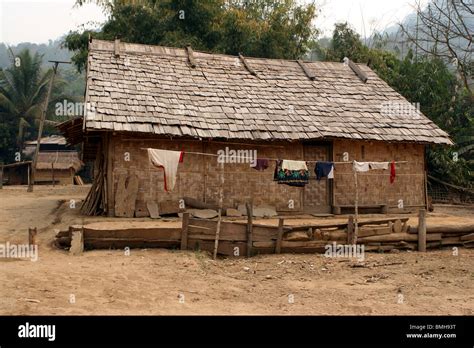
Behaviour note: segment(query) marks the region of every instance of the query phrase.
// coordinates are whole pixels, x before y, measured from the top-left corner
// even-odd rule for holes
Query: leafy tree
[[[13,158],[13,153],[21,149],[25,140],[31,138],[37,134],[36,127],[41,115],[43,104],[47,94],[48,84],[52,75],[52,69],[45,72],[41,69],[42,60],[42,56],[37,53],[33,55],[26,49],[20,52],[16,57],[12,57],[12,65],[4,70],[0,71],[0,118],[1,122],[0,133],[6,137],[0,143],[0,155],[4,161],[11,161]],[[62,83],[58,78],[52,92],[52,96],[49,106],[51,112],[53,104],[64,97],[60,94]]]
[[[117,0],[109,2],[96,0],[110,16],[108,20],[99,31],[70,32],[64,42],[65,47],[75,52],[72,59],[78,69],[83,71],[86,63],[88,39],[90,34],[95,38],[112,40],[117,37],[126,42],[181,47],[190,44],[194,49],[235,55],[240,52],[247,56],[295,59],[303,56],[312,45],[317,33],[312,24],[317,13],[314,4],[299,5],[296,0],[263,0],[259,1],[217,0],[163,0],[159,1],[149,0],[133,1]],[[88,1],[80,0],[76,2],[79,6]]]
[[[428,167],[431,174],[445,181],[464,187],[473,187],[474,159],[474,97],[467,89],[463,88],[464,82],[458,80],[456,76],[441,58],[431,55],[420,56],[416,59],[410,51],[402,61],[392,53],[363,45],[358,34],[345,23],[336,25],[328,50],[318,46],[318,53],[323,59],[341,61],[345,56],[356,62],[368,64],[384,80],[412,103],[419,103],[420,110],[440,127],[449,133],[456,145],[451,148],[436,146],[430,147],[427,154]],[[458,153],[458,161],[454,160],[454,152]]]

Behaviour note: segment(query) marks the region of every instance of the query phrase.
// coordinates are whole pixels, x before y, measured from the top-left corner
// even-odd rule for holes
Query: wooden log
[[[393,222],[393,226],[392,226],[394,234],[395,233],[401,233],[402,231],[402,223],[400,219],[398,219]]]
[[[252,245],[253,239],[253,202],[248,202],[244,205],[246,206],[247,220],[247,226],[246,230],[247,234],[247,257],[251,256]]]
[[[420,209],[419,211],[418,232],[418,251],[423,252],[427,251],[426,250],[427,233],[426,232],[426,210],[424,209]]]
[[[349,238],[348,239],[348,235],[345,231],[341,230],[336,230],[334,231],[322,231],[321,233],[322,235],[322,239],[326,241],[342,241],[346,242]],[[353,243],[349,243],[347,244],[351,244]]]
[[[465,241],[474,241],[474,233],[470,233],[472,234],[465,235],[460,237],[460,240]]]
[[[447,237],[441,239],[441,245],[445,246],[446,245],[461,245],[463,242],[461,238],[462,237]]]
[[[414,242],[418,241],[418,236],[416,235],[405,233],[391,233],[393,234],[380,235],[367,237],[363,237],[358,240],[359,243],[374,242],[398,242],[402,241],[409,242]],[[426,236],[426,241],[441,241],[441,234],[431,234]]]
[[[435,233],[452,234],[467,234],[474,233],[474,224],[466,223],[461,225],[427,225],[426,230],[427,234]],[[417,234],[418,230],[418,227],[410,227],[409,233]]]
[[[359,229],[359,237],[366,237],[371,236],[388,234],[392,233],[391,226],[375,227],[364,226]]]
[[[277,240],[275,244],[275,252],[276,254],[280,254],[281,252],[282,242],[284,230],[283,231],[284,220],[283,218],[279,218],[278,233]]]
[[[187,213],[183,213],[182,224],[181,243],[181,250],[186,250],[187,248],[188,236],[189,216],[191,214]]]
[[[30,246],[38,244],[36,242],[37,231],[37,228],[35,227],[33,228],[29,228],[28,233],[28,242]]]

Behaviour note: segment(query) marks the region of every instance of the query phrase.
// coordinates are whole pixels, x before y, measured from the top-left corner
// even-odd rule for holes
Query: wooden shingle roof
[[[335,138],[451,144],[448,134],[439,128],[424,115],[407,112],[410,106],[407,100],[385,83],[367,66],[358,64],[359,69],[368,77],[367,83],[363,82],[350,66],[335,62],[302,62],[272,59],[248,58],[199,52],[193,52],[195,67],[191,66],[187,51],[183,49],[123,43],[119,43],[116,51],[113,42],[93,40],[89,48],[86,99],[87,107],[84,123],[87,130],[107,130],[152,133],[161,135],[235,139],[262,140],[278,139],[301,140]]]

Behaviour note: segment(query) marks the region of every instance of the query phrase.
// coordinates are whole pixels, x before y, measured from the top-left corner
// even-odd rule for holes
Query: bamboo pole
[[[217,257],[217,252],[218,248],[220,231],[221,225],[222,215],[223,199],[224,177],[224,164],[223,162],[218,164],[220,167],[220,178],[219,197],[219,201],[218,218],[216,231],[214,248],[213,257],[214,261]]]

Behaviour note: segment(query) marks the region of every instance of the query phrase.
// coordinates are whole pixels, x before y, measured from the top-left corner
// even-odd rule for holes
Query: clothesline
[[[195,152],[191,152],[185,151],[183,152],[187,155],[189,154],[200,155],[217,157],[232,158],[237,156],[230,156],[220,155],[207,153]],[[328,161],[326,162],[330,162],[334,164],[351,164],[354,162],[352,161],[346,161],[340,162]],[[310,162],[312,163],[323,162],[322,160],[297,160],[299,161]],[[262,157],[262,159],[265,159],[273,161],[277,161],[283,159],[281,158],[272,158]],[[255,158],[251,157],[243,157],[239,156],[239,159],[246,159],[255,160]],[[395,161],[396,164],[408,163],[408,161]],[[141,148],[141,150],[148,150],[148,148]],[[247,151],[249,150],[244,150]]]

